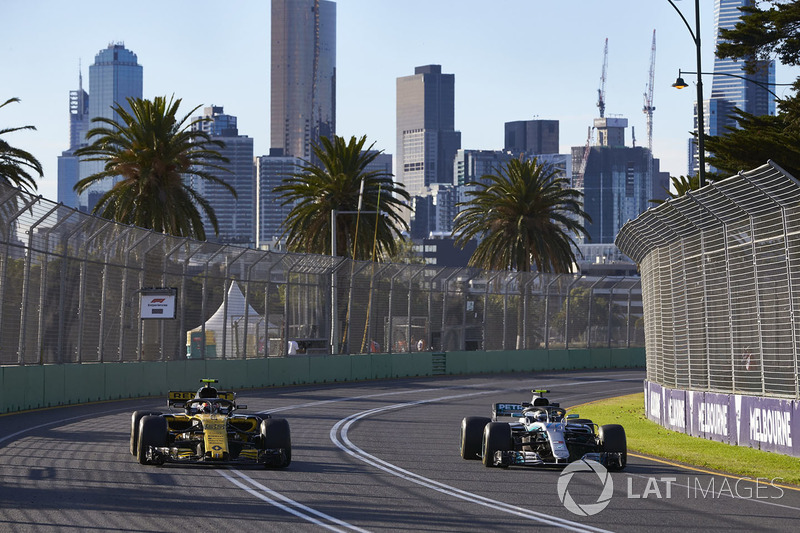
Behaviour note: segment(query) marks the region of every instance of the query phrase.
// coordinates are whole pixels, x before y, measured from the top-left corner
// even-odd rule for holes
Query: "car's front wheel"
[[[136,411],[132,414],[131,421],[130,450],[131,454],[135,457],[137,457],[137,453],[139,429],[140,420],[145,416],[152,415],[160,415],[160,412],[150,411],[146,411]]]
[[[140,464],[147,464],[147,453],[150,447],[163,447],[167,445],[168,431],[167,423],[166,419],[161,416],[148,415],[141,418],[139,426],[139,430],[137,450],[137,459]]]
[[[468,460],[476,460],[480,459],[483,433],[485,426],[492,420],[485,417],[467,417],[462,420],[461,429],[460,454],[463,459]]]
[[[287,420],[278,418],[269,418],[262,421],[261,426],[261,436],[264,449],[280,449],[283,453],[283,460],[280,464],[274,465],[281,468],[289,466],[291,462],[291,443],[290,428]]]
[[[491,422],[484,427],[482,446],[482,461],[485,467],[493,467],[495,452],[500,451],[508,451],[512,449],[512,434],[510,424],[501,422]]]
[[[616,453],[620,453],[620,465],[616,466],[610,469],[617,470],[621,470],[625,468],[627,461],[627,443],[625,431],[622,425],[614,424],[600,426],[598,435],[603,452]]]

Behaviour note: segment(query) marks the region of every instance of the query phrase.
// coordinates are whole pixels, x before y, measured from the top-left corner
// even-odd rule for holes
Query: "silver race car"
[[[533,395],[531,402],[493,404],[491,417],[467,417],[462,420],[460,447],[461,457],[466,460],[481,459],[486,467],[562,465],[578,460],[585,459],[596,461],[610,470],[623,470],[627,461],[627,442],[624,428],[617,424],[599,426],[590,420],[580,418],[577,414],[566,414],[566,410],[544,397],[549,390],[538,389],[532,391]]]

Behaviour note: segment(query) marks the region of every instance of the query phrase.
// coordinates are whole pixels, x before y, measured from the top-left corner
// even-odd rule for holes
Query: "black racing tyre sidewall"
[[[625,468],[627,461],[627,441],[624,427],[618,424],[608,424],[600,427],[598,434],[603,452],[621,453],[621,459],[622,465],[620,469]]]
[[[467,417],[462,420],[461,428],[460,449],[460,456],[466,460],[479,460],[481,456],[483,431],[486,425],[491,422],[491,419],[486,417]]]
[[[139,424],[142,417],[149,415],[159,415],[162,413],[155,411],[142,410],[133,412],[131,418],[130,452],[132,456],[137,457],[138,440],[139,430]]]
[[[140,464],[147,464],[146,453],[147,449],[151,446],[162,447],[167,445],[168,428],[166,419],[161,416],[155,415],[146,415],[140,419],[137,452],[137,459]]]
[[[510,424],[502,422],[491,422],[485,426],[482,441],[482,461],[485,467],[493,467],[495,451],[507,451],[512,449],[512,434]]]
[[[287,467],[291,462],[291,438],[289,422],[285,419],[279,418],[268,418],[261,421],[261,436],[264,449],[283,449],[286,457],[285,462],[279,467]]]

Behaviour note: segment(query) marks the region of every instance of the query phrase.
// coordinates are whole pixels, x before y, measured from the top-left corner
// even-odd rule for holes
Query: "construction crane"
[[[604,118],[605,108],[605,88],[608,59],[608,38],[605,39],[604,53],[604,57],[600,82],[600,86],[598,89],[598,97],[597,106],[599,109],[600,118]]]
[[[646,115],[646,128],[648,147],[650,152],[648,162],[648,171],[647,176],[649,181],[652,182],[653,164],[653,113],[655,109],[653,99],[655,66],[656,44],[656,31],[654,28],[653,32],[650,61],[649,74],[648,81],[644,95],[644,102],[643,111]]]

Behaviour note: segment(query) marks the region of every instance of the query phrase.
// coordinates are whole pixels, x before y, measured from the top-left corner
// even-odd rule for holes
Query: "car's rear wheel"
[[[500,451],[508,451],[512,449],[512,432],[509,424],[501,422],[491,422],[484,427],[482,446],[482,461],[485,467],[493,467],[495,452]]]
[[[163,447],[167,445],[168,431],[166,419],[160,416],[148,415],[141,418],[139,426],[139,431],[137,449],[137,459],[140,464],[147,464],[147,452],[150,447]]]
[[[287,419],[272,418],[262,420],[261,427],[261,435],[264,449],[279,449],[283,450],[284,460],[276,466],[281,468],[289,466],[291,462],[291,443],[290,428]]]
[[[485,417],[467,417],[462,420],[461,429],[460,452],[462,458],[466,460],[476,460],[480,459],[483,433],[485,426],[492,420]]]
[[[621,470],[625,468],[627,461],[627,443],[625,431],[621,425],[615,424],[602,425],[599,429],[598,435],[603,452],[616,453],[620,453],[620,465],[610,468],[613,470]]]
[[[137,456],[137,451],[140,420],[145,416],[152,415],[160,415],[160,412],[150,411],[146,411],[136,411],[132,414],[131,421],[130,450],[131,454],[135,457]]]

